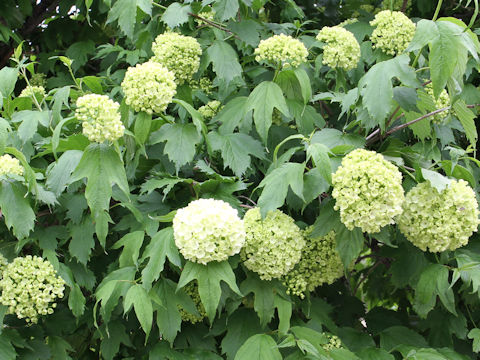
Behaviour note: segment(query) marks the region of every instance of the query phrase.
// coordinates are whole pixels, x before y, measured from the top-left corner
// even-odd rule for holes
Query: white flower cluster
[[[287,287],[287,293],[296,295],[303,299],[305,291],[311,292],[317,287],[323,284],[330,284],[344,275],[344,267],[340,257],[336,249],[335,233],[332,231],[323,237],[310,238],[313,227],[309,227],[304,232],[306,244],[302,251],[301,259],[295,266],[293,270],[287,273],[283,280],[284,283]]]
[[[3,154],[5,155],[0,156],[0,175],[4,175],[13,174],[20,176],[23,175],[24,169],[22,165],[20,164],[19,160],[13,157],[8,154]]]
[[[287,274],[300,260],[305,243],[305,240],[301,231],[292,218],[278,210],[268,212],[266,217],[262,221],[259,207],[247,211],[244,217],[244,221],[246,232],[246,240],[245,245],[241,252],[241,256],[244,261],[245,266],[250,270],[258,273],[261,279],[270,280],[273,278],[279,278]]]
[[[237,211],[224,201],[211,199],[199,199],[189,203],[187,207],[178,210],[173,220],[173,226],[175,243],[184,257],[188,260],[202,264],[206,264],[211,261],[223,261],[235,254],[239,253],[245,241],[245,231],[243,222],[238,216]]]
[[[54,302],[57,297],[62,298],[64,290],[64,280],[58,277],[52,265],[47,261],[39,257],[29,255],[25,257],[19,257],[15,259],[5,267],[2,273],[3,277],[0,281],[0,303],[8,307],[10,313],[15,313],[19,319],[25,318],[26,322],[37,323],[39,315],[44,315],[53,313],[56,303]]]
[[[360,227],[364,232],[371,233],[379,232],[381,227],[394,223],[394,217],[402,213],[402,204],[404,200],[404,192],[402,186],[402,176],[397,167],[384,159],[382,155],[375,152],[362,149],[356,149],[343,158],[341,165],[332,176],[333,190],[332,195],[336,200],[335,210],[339,209],[342,223],[351,231],[355,227]]]
[[[185,310],[182,306],[178,305],[182,321],[187,322],[194,324],[203,320],[206,316],[206,312],[204,307],[201,301],[200,296],[198,292],[198,285],[196,281],[194,281],[187,284],[183,289],[192,299],[199,314],[199,315],[192,314]]]
[[[440,252],[447,250],[454,250],[467,244],[471,235],[476,231],[479,224],[478,214],[479,216],[478,204],[474,192],[465,180],[452,180],[448,187],[440,192],[427,181],[419,184],[409,191],[403,205],[403,214],[396,220],[400,230],[408,240],[423,251]]]
[[[436,109],[441,109],[450,106],[450,97],[446,89],[443,89],[439,96],[435,99],[434,95],[433,86],[431,82],[425,86],[425,90],[428,95],[432,98],[435,104]],[[448,110],[446,110],[436,114],[432,117],[432,122],[439,124],[443,121],[448,113]]]
[[[134,67],[128,68],[124,79],[121,84],[125,97],[125,102],[137,112],[144,111],[150,114],[163,112],[171,101],[176,92],[175,75],[165,67],[158,63],[150,61],[142,64],[138,64]]]
[[[35,97],[37,101],[41,101],[46,95],[45,88],[42,86],[27,86],[27,87],[23,89],[19,96],[20,97]]]
[[[335,26],[333,27],[323,27],[316,38],[320,41],[324,42],[327,44],[323,49],[323,58],[322,63],[332,68],[341,68],[347,71],[356,68],[361,55],[360,46],[353,34],[340,26]]]
[[[119,104],[110,99],[107,95],[87,94],[77,99],[75,115],[78,120],[82,122],[83,133],[92,142],[102,143],[107,140],[114,141],[123,136],[125,128],[121,120],[121,116],[119,112]]]
[[[404,14],[402,12],[396,11],[385,10],[378,13],[369,24],[376,27],[372,34],[371,38],[373,46],[380,49],[385,53],[395,56],[395,55],[403,52],[408,46],[413,38],[416,28],[415,24]]]
[[[175,75],[175,79],[179,85],[191,79],[193,75],[197,72],[200,64],[200,58],[202,51],[199,43],[195,38],[172,32],[166,32],[166,33],[158,35],[152,45],[152,49],[154,55],[151,61],[157,62],[165,67]]]
[[[254,53],[256,56],[255,58],[257,62],[266,62],[275,65],[280,64],[285,67],[288,66],[296,67],[307,61],[308,51],[304,44],[299,40],[287,35],[281,34],[279,35],[275,35],[267,39],[260,41],[260,42]]]
[[[210,119],[214,117],[218,112],[221,108],[221,102],[217,100],[212,100],[214,101],[210,101],[205,105],[200,107],[198,110],[205,119]]]

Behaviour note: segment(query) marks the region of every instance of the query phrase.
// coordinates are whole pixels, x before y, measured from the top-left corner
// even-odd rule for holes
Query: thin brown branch
[[[211,26],[226,32],[230,34],[235,37],[235,38],[240,39],[236,34],[229,29],[223,26],[219,25],[212,21],[202,17],[196,14],[188,12],[190,13],[187,14],[193,17],[206,23]]]
[[[408,3],[408,0],[403,0],[402,9],[401,7],[401,12],[405,13]]]
[[[435,115],[441,112],[449,110],[451,107],[449,106],[447,107],[441,108],[426,114],[418,118],[403,124],[397,126],[386,132],[385,135],[386,136],[390,135],[395,132],[403,129],[409,126],[427,118]]]

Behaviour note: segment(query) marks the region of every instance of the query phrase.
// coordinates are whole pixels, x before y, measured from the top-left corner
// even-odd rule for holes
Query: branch
[[[418,118],[393,128],[385,133],[385,137],[395,132],[403,129],[411,125],[431,116],[435,115],[439,113],[450,109],[451,107],[449,106],[444,108],[438,109],[436,110],[426,114]]]
[[[405,13],[407,7],[408,1],[409,0],[403,0],[402,9],[401,7],[401,12]]]
[[[237,35],[227,28],[200,16],[196,14],[189,12],[188,15],[193,17],[206,23],[211,26],[226,32],[230,34],[236,38],[236,39],[240,39]]]

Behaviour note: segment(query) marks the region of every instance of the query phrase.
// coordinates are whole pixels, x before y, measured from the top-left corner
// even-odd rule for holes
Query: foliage
[[[181,359],[321,359],[472,359],[480,350],[480,239],[477,233],[480,166],[476,150],[478,135],[475,121],[480,103],[478,1],[242,0],[166,1],[138,0],[4,0],[0,2],[0,359]]]

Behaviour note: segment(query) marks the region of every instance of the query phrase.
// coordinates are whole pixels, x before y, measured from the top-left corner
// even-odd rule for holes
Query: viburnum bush
[[[147,0],[1,0],[0,13],[0,360],[104,359],[361,360],[457,360],[477,358],[480,351],[480,276],[479,199],[480,163],[476,150],[478,136],[476,120],[480,104],[480,55],[478,1],[388,0],[209,0],[169,1]]]

